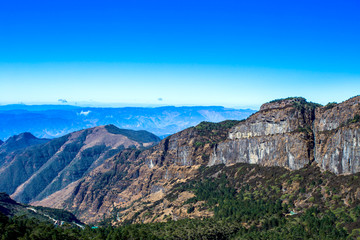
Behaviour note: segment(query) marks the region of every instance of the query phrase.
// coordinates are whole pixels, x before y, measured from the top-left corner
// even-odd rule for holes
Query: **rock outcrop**
[[[312,103],[308,103],[302,98],[292,98],[274,101],[261,106],[260,111],[254,114],[247,119],[231,129],[227,139],[215,146],[208,165],[223,164],[231,164],[239,162],[257,164],[268,166],[279,166],[294,170],[301,168],[315,160],[323,171],[330,171],[336,174],[348,174],[360,172],[360,95],[339,104],[331,103],[323,107]]]
[[[339,104],[329,104],[326,106],[316,109],[316,117],[314,122],[315,142],[315,160],[323,170],[327,170],[335,173],[336,174],[348,174],[360,172],[360,96],[357,96]]]
[[[293,170],[301,168],[313,161],[313,135],[311,129],[312,122],[314,119],[314,113],[315,105],[307,102],[302,98],[291,98],[267,103],[261,106],[260,111],[254,114],[247,119],[231,129],[227,140],[218,144],[214,149],[208,165],[213,165],[222,163],[227,164],[240,163],[238,162],[247,163],[258,164],[266,166],[279,166],[288,168]]]

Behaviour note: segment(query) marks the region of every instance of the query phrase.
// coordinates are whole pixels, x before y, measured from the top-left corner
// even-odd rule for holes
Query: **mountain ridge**
[[[49,139],[39,138],[37,138],[29,132],[26,132],[15,135],[9,138],[4,142],[0,145],[0,154],[4,152],[12,152],[21,149],[31,146],[39,144],[45,143],[50,140]]]
[[[0,168],[0,189],[9,193],[16,200],[26,203],[35,198],[44,197],[51,193],[60,189],[82,177],[82,175],[99,165],[106,159],[127,148],[145,148],[150,146],[160,140],[157,136],[147,132],[141,132],[138,138],[144,136],[144,141],[138,142],[130,139],[126,136],[119,133],[124,131],[117,129],[118,133],[113,133],[116,126],[109,126],[112,132],[107,130],[108,126],[100,126],[98,127],[81,130],[47,142],[43,144],[31,146],[20,152],[12,152],[2,157],[9,162]],[[125,132],[127,135],[137,133],[130,130]],[[23,175],[18,173],[23,171]]]

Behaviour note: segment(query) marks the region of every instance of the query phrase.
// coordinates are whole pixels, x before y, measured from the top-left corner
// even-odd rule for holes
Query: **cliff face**
[[[247,163],[258,164],[266,166],[280,166],[295,170],[301,168],[310,163],[313,159],[313,135],[311,129],[312,122],[314,118],[314,106],[301,98],[294,98],[292,99],[280,100],[273,103],[264,104],[259,111],[230,130],[227,140],[218,144],[214,149],[209,162],[209,166],[221,163],[227,164],[240,163]]]
[[[315,142],[315,160],[323,170],[328,170],[337,174],[347,174],[360,172],[360,96],[357,96],[339,104],[330,104],[324,107],[316,109],[316,117],[314,122]]]
[[[263,104],[259,111],[230,130],[228,137],[225,141],[218,144],[214,149],[209,162],[209,166],[221,163],[230,164],[241,162],[246,163],[258,164],[266,166],[280,166],[295,170],[301,168],[315,160],[321,169],[330,171],[336,174],[348,174],[360,172],[360,95],[339,104],[329,104],[323,107],[307,102],[300,98],[287,99]]]

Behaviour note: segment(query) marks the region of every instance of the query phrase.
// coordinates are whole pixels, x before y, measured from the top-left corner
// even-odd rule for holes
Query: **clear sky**
[[[60,98],[72,103],[104,103],[179,105],[221,105],[231,107],[248,107],[257,108],[261,103],[277,98],[292,96],[302,96],[312,101],[324,104],[330,101],[340,102],[360,93],[360,1],[319,1],[315,0],[289,1],[239,1],[190,1],[186,0],[146,1],[135,0],[129,1],[80,1],[57,0],[47,1],[24,1],[13,0],[0,2],[0,104],[15,103],[57,103]]]

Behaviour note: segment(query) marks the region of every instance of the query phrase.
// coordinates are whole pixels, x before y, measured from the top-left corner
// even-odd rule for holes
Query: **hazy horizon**
[[[260,106],[263,104],[273,100],[291,97],[304,97],[302,96],[284,96],[286,97],[274,98],[260,104],[247,105],[235,104],[224,105],[208,104],[162,104],[160,100],[159,103],[136,103],[106,102],[84,101],[68,101],[65,99],[60,99],[56,101],[48,102],[0,102],[0,106],[14,105],[37,106],[45,105],[64,106],[71,106],[83,108],[115,108],[138,107],[147,108],[170,107],[220,107],[238,109],[246,109],[259,110]],[[329,101],[317,102],[306,98],[307,101],[317,103],[324,105],[328,103],[335,102],[340,103],[360,94],[358,94],[336,101],[329,99]]]
[[[255,105],[253,106],[235,106],[237,105],[231,106],[213,105],[207,104],[209,105],[185,104],[170,104],[168,105],[164,104],[132,103],[112,103],[90,102],[69,102],[65,103],[55,102],[30,102],[26,103],[22,102],[12,103],[0,103],[0,107],[3,106],[15,105],[34,106],[50,105],[57,106],[70,106],[84,108],[122,108],[133,107],[148,108],[171,107],[218,107],[238,109],[248,109],[257,110],[260,106]]]

